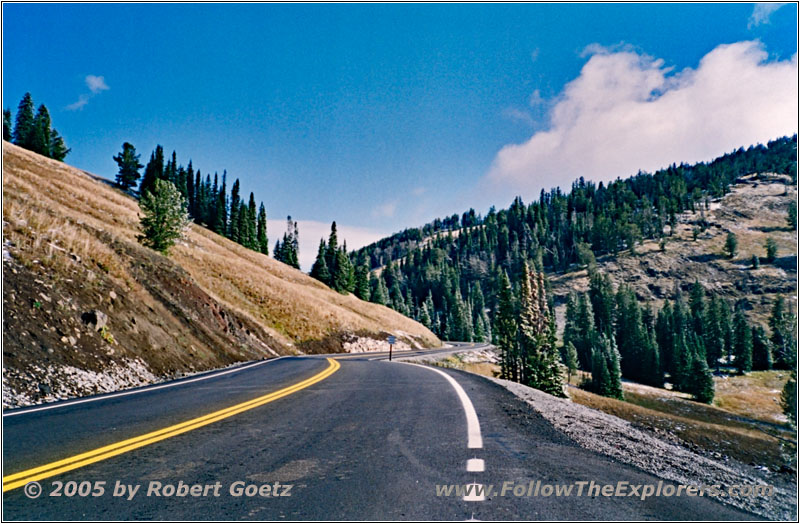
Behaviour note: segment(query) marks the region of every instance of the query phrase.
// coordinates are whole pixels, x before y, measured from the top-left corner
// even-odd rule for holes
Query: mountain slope
[[[161,377],[218,367],[245,360],[288,354],[347,350],[360,336],[382,339],[394,333],[402,344],[436,346],[441,342],[423,326],[387,308],[337,293],[301,272],[194,225],[167,258],[138,244],[138,205],[135,200],[89,174],[3,142],[3,282],[4,330],[3,336],[4,402],[14,404],[102,391],[149,382]]]

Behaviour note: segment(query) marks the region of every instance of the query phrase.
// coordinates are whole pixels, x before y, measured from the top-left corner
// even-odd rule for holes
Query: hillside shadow
[[[725,258],[722,254],[708,253],[709,254],[693,255],[689,256],[688,259],[694,262],[703,263],[707,263]]]

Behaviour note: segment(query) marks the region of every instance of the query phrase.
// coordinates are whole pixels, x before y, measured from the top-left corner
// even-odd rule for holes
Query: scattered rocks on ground
[[[487,378],[505,387],[515,395],[529,404],[548,421],[583,447],[612,457],[618,461],[632,465],[666,480],[687,485],[720,485],[724,488],[735,485],[770,485],[774,487],[773,497],[719,497],[720,501],[769,519],[782,520],[795,520],[797,513],[796,489],[792,490],[776,484],[776,478],[768,472],[740,467],[733,463],[712,460],[682,447],[664,441],[633,427],[628,421],[572,402],[566,399],[559,399],[535,389],[510,381],[493,378]]]

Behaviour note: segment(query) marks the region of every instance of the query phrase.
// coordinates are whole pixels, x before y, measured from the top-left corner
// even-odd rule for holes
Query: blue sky
[[[3,4],[3,105],[14,110],[26,90],[50,109],[54,124],[72,149],[68,163],[110,178],[117,170],[112,158],[125,140],[135,144],[145,162],[156,143],[205,172],[225,170],[267,206],[272,241],[282,234],[281,220],[288,214],[300,220],[301,249],[307,260],[330,221],[338,220],[351,248],[400,229],[473,207],[482,214],[493,204],[504,208],[517,193],[530,201],[542,187],[567,186],[577,176],[604,180],[675,162],[708,159],[743,144],[797,132],[796,44],[797,8],[792,4],[635,4],[371,5]]]

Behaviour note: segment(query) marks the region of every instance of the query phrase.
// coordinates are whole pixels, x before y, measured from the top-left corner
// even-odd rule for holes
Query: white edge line
[[[468,445],[468,449],[479,449],[483,447],[479,421],[476,412],[472,403],[468,396],[460,384],[448,374],[440,370],[427,366],[406,362],[398,361],[399,363],[423,368],[439,374],[446,378],[456,392],[462,404],[467,419]]]
[[[217,373],[213,372],[192,379],[175,381],[164,384],[148,386],[131,391],[127,391],[72,401],[65,401],[21,411],[15,411],[7,413],[3,413],[3,418],[70,406],[91,402],[148,392],[210,379],[236,372],[279,360],[288,356],[282,356],[280,357],[256,362]]]

